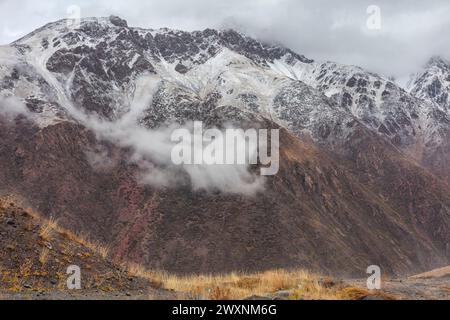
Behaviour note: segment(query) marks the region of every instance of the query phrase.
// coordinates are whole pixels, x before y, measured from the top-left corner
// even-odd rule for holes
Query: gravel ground
[[[406,300],[450,300],[450,276],[445,277],[433,278],[412,278],[402,279],[383,281],[382,286],[382,290],[385,292]],[[366,286],[365,281],[367,280],[352,280],[346,281],[350,284],[362,288]]]

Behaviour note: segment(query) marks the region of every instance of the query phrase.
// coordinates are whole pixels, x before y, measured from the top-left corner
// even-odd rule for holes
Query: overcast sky
[[[0,0],[0,44],[6,44],[48,22],[68,17],[68,9],[72,4],[80,7],[82,16],[107,16],[111,14],[119,15],[127,20],[130,26],[155,28],[166,27],[188,30],[228,27],[237,28],[259,38],[266,40],[279,42],[312,59],[322,59],[357,65],[388,76],[393,75],[401,80],[418,69],[430,56],[438,54],[450,58],[450,1],[446,0],[425,1],[421,0],[380,0],[376,1],[356,0],[226,0],[39,0]],[[380,21],[375,7],[367,8],[375,4],[380,10]]]

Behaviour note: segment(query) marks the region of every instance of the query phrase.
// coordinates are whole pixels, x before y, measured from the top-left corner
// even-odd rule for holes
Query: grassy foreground
[[[139,299],[143,296],[149,299],[209,299],[213,300],[248,299],[317,299],[338,300],[359,299],[376,294],[386,299],[393,298],[380,292],[373,292],[303,270],[273,270],[256,273],[244,273],[236,272],[224,275],[205,275],[179,276],[159,271],[148,270],[137,264],[112,262],[108,247],[91,240],[85,235],[76,233],[61,227],[55,219],[47,219],[31,209],[22,209],[13,198],[7,197],[0,200],[0,230],[5,236],[1,238],[2,245],[5,249],[0,250],[0,291],[17,294],[36,292],[58,293],[66,291],[66,267],[72,264],[78,265],[83,269],[84,289],[102,293],[106,297],[121,293],[132,296],[129,292],[139,292]],[[130,276],[137,279],[130,283]],[[86,291],[86,299],[92,293]]]
[[[255,299],[264,298],[270,299],[315,300],[357,300],[374,295],[381,296],[385,299],[395,299],[395,297],[380,292],[376,292],[350,286],[342,282],[327,278],[302,270],[273,270],[257,273],[232,273],[224,275],[204,275],[178,276],[164,272],[149,271],[138,265],[131,265],[127,267],[128,272],[136,276],[151,280],[154,285],[161,288],[176,291],[181,299],[233,300],[247,299],[251,298]]]

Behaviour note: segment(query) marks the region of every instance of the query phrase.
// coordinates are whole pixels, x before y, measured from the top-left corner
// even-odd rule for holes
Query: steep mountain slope
[[[439,176],[449,177],[450,168],[448,164],[450,154],[448,146],[450,139],[450,116],[445,103],[440,104],[432,103],[445,100],[448,90],[445,86],[446,77],[445,66],[441,60],[438,64],[440,71],[433,71],[436,67],[423,75],[416,83],[425,89],[415,88],[409,93],[392,82],[378,75],[366,71],[358,67],[337,64],[330,62],[322,63],[318,62],[308,63],[283,59],[276,60],[270,65],[272,69],[292,79],[300,80],[324,93],[363,122],[368,128],[386,138],[424,166],[430,169]],[[435,93],[434,98],[426,99],[428,93],[436,90],[430,87],[429,82],[435,83],[441,91]],[[442,86],[437,84],[432,75],[436,75],[445,82]]]
[[[446,263],[448,252],[448,214],[449,192],[444,185],[414,165],[397,159],[398,153],[378,147],[373,152],[393,152],[393,160],[387,157],[381,165],[386,171],[384,180],[375,175],[378,158],[368,158],[363,151],[355,156],[360,166],[372,172],[364,183],[307,141],[302,142],[284,130],[281,139],[281,166],[279,175],[267,179],[264,192],[255,197],[192,190],[188,186],[159,190],[136,182],[136,167],[128,165],[120,154],[126,152],[109,145],[112,154],[118,157],[117,165],[105,171],[94,170],[86,158],[84,150],[98,146],[93,133],[79,126],[63,123],[30,133],[23,128],[30,124],[25,123],[5,132],[3,127],[1,138],[11,147],[2,149],[1,167],[9,166],[9,171],[2,171],[2,180],[14,193],[22,195],[41,212],[57,217],[62,224],[74,230],[84,230],[103,242],[112,244],[112,254],[118,259],[138,262],[156,268],[162,268],[181,273],[190,272],[225,272],[235,270],[257,270],[276,267],[304,267],[344,275],[362,274],[370,261],[376,261],[388,273],[404,274]]]
[[[450,172],[448,165],[450,158],[450,133],[448,129],[450,122],[450,63],[446,60],[437,56],[430,59],[423,71],[411,78],[408,88],[411,94],[417,97],[435,105],[432,118],[446,125],[438,129],[439,134],[442,138],[440,143],[436,145],[436,152],[425,155],[424,163],[435,172],[450,180]]]
[[[432,118],[434,105],[425,103],[387,81],[356,68],[330,64],[320,65],[285,48],[260,43],[234,31],[206,30],[192,33],[168,30],[146,30],[128,27],[125,21],[112,17],[84,19],[78,29],[68,28],[65,20],[49,24],[11,45],[0,48],[0,169],[1,189],[21,196],[43,214],[58,217],[65,227],[85,231],[101,241],[111,243],[113,255],[119,260],[129,260],[181,273],[263,269],[277,267],[304,267],[336,274],[365,274],[366,266],[377,263],[388,273],[413,273],[447,264],[450,256],[450,187],[409,159],[398,147],[408,151],[421,161],[426,152],[418,147],[439,148],[446,123]],[[130,122],[148,128],[159,128],[174,122],[185,123],[191,120],[203,120],[208,126],[223,127],[232,122],[242,127],[282,128],[279,174],[265,179],[264,189],[252,197],[210,189],[192,189],[189,182],[161,188],[143,184],[139,177],[141,158],[132,161],[134,144],[124,146],[105,136],[104,131],[118,130]],[[88,156],[101,149],[100,166]],[[439,160],[443,171],[449,163]],[[150,138],[146,143],[158,143]]]
[[[88,292],[92,295],[100,296],[100,292],[111,295],[124,296],[126,292],[146,292],[152,288],[149,281],[135,277],[116,266],[106,259],[107,250],[96,244],[90,243],[86,240],[58,227],[54,221],[49,221],[40,217],[31,211],[22,209],[12,199],[0,198],[0,292],[6,291],[10,294],[32,295],[37,293],[37,297],[45,298],[49,290],[69,294],[67,286],[67,280],[69,276],[66,272],[69,267],[75,265],[80,267],[82,279],[81,286],[86,297]],[[76,291],[72,293],[72,297],[76,297]]]

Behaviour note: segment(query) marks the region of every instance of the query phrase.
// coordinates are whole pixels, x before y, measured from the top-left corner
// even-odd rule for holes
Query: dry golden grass
[[[203,275],[179,276],[159,271],[151,271],[137,264],[125,264],[121,267],[132,275],[149,280],[153,288],[162,288],[175,291],[181,299],[239,300],[253,296],[266,297],[273,297],[279,291],[288,291],[287,299],[325,300],[355,300],[374,294],[364,289],[337,284],[331,279],[324,279],[317,275],[303,270],[274,270],[257,273],[246,273],[236,272],[224,275]],[[91,250],[104,258],[108,257],[108,248],[95,241],[91,241],[86,235],[74,233],[59,226],[56,220],[43,218],[33,210],[29,209],[25,211],[41,225],[39,233],[40,238],[45,241],[50,241],[56,233]],[[23,285],[22,280],[27,278],[31,265],[25,264],[19,271],[13,274],[7,273],[2,273],[2,281],[7,281],[12,291],[20,291]],[[43,266],[48,259],[49,249],[44,246],[39,257],[39,261]],[[59,283],[63,283],[64,275],[57,277]],[[383,295],[387,300],[394,297]],[[106,285],[102,290],[110,290]],[[9,205],[8,199],[5,205]],[[149,299],[155,298],[149,295]],[[375,294],[383,296],[382,293]]]
[[[346,287],[341,290],[340,293],[341,294],[343,299],[352,300],[359,300],[367,296],[368,295],[370,295],[370,292],[367,290],[362,288],[352,287]]]
[[[154,283],[159,287],[178,292],[184,294],[184,298],[189,299],[232,300],[244,299],[253,296],[272,296],[279,291],[289,291],[289,299],[328,300],[358,299],[371,294],[368,292],[358,294],[346,287],[335,283],[330,279],[323,280],[318,276],[303,270],[274,270],[258,273],[233,273],[226,275],[206,275],[180,276],[172,275],[164,272],[150,271],[136,264],[131,264],[126,267],[129,272],[136,276],[148,279]]]
[[[347,300],[359,300],[365,297],[370,296],[375,296],[383,298],[385,300],[399,300],[401,296],[397,296],[381,291],[383,290],[369,290],[364,288],[356,287],[346,287],[341,289],[340,293],[342,297],[342,299]]]
[[[57,230],[58,226],[58,224],[56,220],[52,217],[51,218],[47,220],[43,220],[44,223],[41,226],[39,233],[40,238],[45,241],[50,241],[52,236],[53,232]]]
[[[157,288],[163,288],[164,285],[163,280],[165,277],[166,273],[160,272],[156,272],[150,271],[138,264],[133,263],[129,263],[127,264],[123,263],[121,266],[123,270],[125,270],[130,274],[134,276],[146,279],[151,283],[152,287]]]
[[[81,233],[77,234],[62,227],[58,224],[57,220],[52,218],[48,219],[42,218],[41,216],[31,209],[27,209],[26,211],[28,214],[41,222],[41,226],[39,234],[40,238],[45,241],[51,241],[52,236],[54,232],[55,232],[63,236],[67,239],[79,244],[89,249],[95,253],[99,255],[104,259],[108,258],[109,252],[109,247],[103,245],[97,241],[92,240],[86,235]]]
[[[102,244],[97,241],[89,239],[87,235],[83,233],[79,233],[77,234],[65,229],[61,228],[59,228],[59,232],[68,239],[81,245],[100,255],[101,257],[105,259],[108,257],[109,253],[109,247]]]
[[[30,276],[33,265],[32,261],[31,260],[27,260],[20,266],[19,270],[19,274],[21,278],[27,278]]]
[[[19,292],[23,290],[23,281],[20,277],[17,272],[12,274],[8,273],[4,273],[2,276],[2,281],[6,286],[10,292]]]
[[[42,266],[47,262],[50,251],[49,250],[47,247],[43,247],[39,257],[39,261]]]
[[[274,297],[278,291],[289,291],[288,299],[323,300],[359,300],[367,296],[374,295],[381,296],[385,299],[395,299],[395,297],[381,292],[371,292],[365,289],[348,286],[341,283],[335,283],[331,278],[324,278],[304,270],[274,270],[258,273],[233,273],[225,275],[206,275],[178,276],[162,272],[145,270],[141,265],[131,264],[125,267],[130,274],[147,279],[156,284],[158,288],[165,288],[179,293],[182,299],[232,300],[238,300],[248,298],[252,296],[267,297]]]
[[[10,292],[19,292],[23,291],[25,281],[31,275],[32,263],[29,259],[28,261],[21,265],[19,269],[14,271],[2,270],[0,280]]]
[[[92,240],[87,237],[86,235],[80,234],[72,236],[73,241],[74,241],[80,244],[94,252],[100,255],[103,259],[107,259],[107,258],[109,254],[109,247],[103,245],[97,241]]]
[[[89,249],[103,258],[106,259],[109,254],[109,247],[102,244],[97,241],[92,240],[84,234],[77,234],[59,226],[58,221],[54,218],[47,219],[41,216],[41,215],[31,208],[27,208],[24,212],[34,219],[41,225],[39,232],[39,237],[44,241],[51,242],[52,236],[56,233],[61,235],[72,241],[73,241]],[[15,197],[10,195],[8,195],[0,198],[0,206],[5,207],[21,203],[21,201]],[[33,223],[29,222],[25,227],[25,230],[30,231],[33,227]]]

